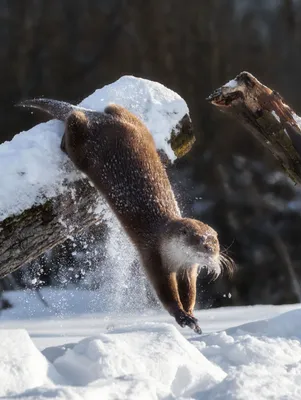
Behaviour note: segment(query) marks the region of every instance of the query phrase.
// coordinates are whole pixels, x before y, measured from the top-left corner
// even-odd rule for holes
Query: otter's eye
[[[206,240],[205,236],[200,236],[200,243],[203,244],[204,244]]]
[[[183,233],[181,234],[187,235],[188,234],[188,230],[186,228],[182,228],[181,232]]]

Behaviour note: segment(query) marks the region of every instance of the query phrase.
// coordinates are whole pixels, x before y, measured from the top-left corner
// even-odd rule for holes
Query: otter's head
[[[217,232],[214,229],[198,220],[182,218],[169,222],[165,228],[161,243],[161,254],[164,264],[170,268],[176,270],[187,267],[188,268],[197,263],[201,268],[205,268],[216,277],[221,273],[221,268],[223,265],[228,266],[228,262],[223,255],[220,254],[220,249]]]

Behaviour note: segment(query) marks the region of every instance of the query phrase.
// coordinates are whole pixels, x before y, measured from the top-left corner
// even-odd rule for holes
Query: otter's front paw
[[[189,328],[193,329],[196,333],[200,334],[203,332],[202,331],[198,324],[198,320],[194,317],[190,315],[184,311],[180,310],[175,316],[175,318],[178,324],[182,327],[188,326]]]

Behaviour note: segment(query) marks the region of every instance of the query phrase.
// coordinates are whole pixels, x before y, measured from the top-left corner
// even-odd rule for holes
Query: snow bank
[[[85,309],[78,303],[78,315],[67,318],[68,313],[73,314],[72,308],[63,309],[67,314],[64,318],[49,316],[44,319],[6,321],[2,323],[0,334],[0,397],[33,400],[57,399],[120,400],[153,399],[176,400],[301,400],[301,305],[240,307],[217,309],[195,312],[203,329],[209,333],[199,336],[189,329],[181,329],[165,322],[173,319],[164,313],[110,315],[106,314],[81,314]],[[26,332],[12,329],[21,325],[27,328],[42,353],[33,345]],[[64,297],[64,303],[73,302],[72,298]],[[5,311],[13,315],[13,309]],[[24,318],[24,314],[19,313],[19,318]],[[11,330],[3,330],[3,325]],[[265,319],[246,323],[261,318]]]
[[[259,334],[270,337],[288,337],[301,339],[301,309],[296,309],[282,314],[273,318],[245,324],[227,330],[228,333],[233,334]]]
[[[28,334],[25,330],[0,330],[0,397],[19,393],[24,391],[41,385],[59,383],[62,381],[59,375],[46,359],[38,350],[32,342]]]
[[[215,400],[221,399],[225,400],[250,399],[262,400],[271,399],[285,399],[296,400],[301,398],[301,308],[268,320],[264,320],[247,324],[218,333],[212,334],[200,340],[196,345],[207,358],[218,365],[228,374],[226,379],[208,391],[206,399]]]
[[[226,375],[220,368],[210,362],[170,324],[154,324],[134,325],[79,341],[76,345],[66,345],[64,355],[57,356],[64,348],[45,349],[45,353],[54,365],[49,364],[46,359],[34,346],[25,331],[5,331],[0,335],[1,343],[0,371],[1,381],[0,395],[5,396],[19,394],[18,398],[31,398],[40,399],[52,397],[59,398],[84,398],[127,399],[155,399],[178,398],[182,395],[188,395],[196,390],[207,390],[223,380]],[[55,387],[59,382],[63,387]]]
[[[145,379],[153,379],[170,389],[177,396],[199,386],[206,389],[221,381],[225,377],[225,373],[219,368],[211,363],[194,348],[172,325],[164,324],[146,324],[141,326],[132,326],[113,331],[109,334],[104,334],[94,339],[88,338],[80,342],[71,349],[67,350],[65,354],[54,361],[54,365],[59,372],[73,383],[85,386],[98,379],[110,379],[128,375]]]
[[[10,142],[6,142],[0,145],[0,170],[5,172],[0,175],[0,221],[13,214],[17,214],[32,206],[32,204],[42,204],[46,198],[53,197],[64,191],[66,179],[70,182],[79,179],[80,175],[75,171],[65,155],[60,150],[60,143],[63,132],[63,123],[55,120],[40,124],[27,131],[16,135]],[[188,111],[185,101],[176,93],[156,82],[130,76],[124,76],[115,82],[96,91],[79,104],[84,107],[101,111],[112,101],[124,106],[142,119],[151,131],[158,149],[162,149],[172,161],[176,158],[168,142],[171,131]]]

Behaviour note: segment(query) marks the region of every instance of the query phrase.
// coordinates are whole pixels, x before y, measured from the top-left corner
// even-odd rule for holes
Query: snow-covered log
[[[274,156],[280,163],[283,169],[295,183],[301,183],[301,118],[296,115],[292,108],[288,106],[282,97],[276,92],[259,82],[254,76],[247,72],[242,72],[235,78],[213,92],[208,98],[210,102],[224,112],[231,115],[244,125]]]
[[[105,203],[86,178],[77,172],[67,157],[60,149],[60,143],[64,128],[62,121],[52,120],[46,123],[39,124],[28,131],[18,134],[9,142],[3,143],[0,147],[0,278],[11,272],[73,235],[104,218],[106,211]],[[185,102],[179,95],[156,82],[125,75],[117,81],[98,90],[80,103],[81,106],[99,111],[103,110],[110,102],[122,105],[141,118],[148,127],[154,138],[158,151],[171,161],[189,151],[194,141],[193,131],[188,108]]]

